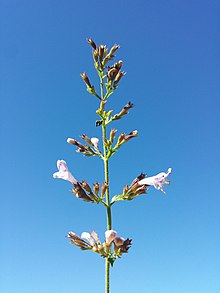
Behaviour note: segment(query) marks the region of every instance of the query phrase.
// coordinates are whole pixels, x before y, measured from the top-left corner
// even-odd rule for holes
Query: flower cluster
[[[134,130],[129,133],[122,132],[117,135],[117,128],[108,129],[109,124],[124,117],[134,107],[133,103],[129,102],[118,112],[114,113],[112,109],[106,109],[108,99],[118,87],[121,80],[125,73],[122,69],[123,63],[121,60],[110,64],[120,46],[116,44],[109,49],[104,45],[97,45],[91,38],[87,40],[92,49],[92,54],[95,68],[99,77],[100,82],[99,87],[95,87],[85,72],[81,73],[81,77],[85,84],[88,92],[99,99],[99,105],[96,111],[99,120],[96,120],[95,125],[101,127],[102,147],[99,146],[99,139],[95,137],[90,138],[85,134],[81,134],[82,143],[75,139],[71,138],[66,139],[68,143],[75,146],[77,152],[90,157],[94,156],[98,157],[103,161],[105,181],[101,184],[97,182],[90,186],[85,180],[79,181],[71,174],[64,160],[58,160],[57,165],[58,171],[53,174],[53,177],[70,181],[73,187],[71,191],[77,197],[87,202],[103,204],[107,212],[107,225],[108,229],[105,233],[105,238],[104,243],[100,241],[98,235],[94,230],[90,233],[84,232],[79,236],[73,232],[69,232],[67,236],[71,241],[71,243],[79,247],[83,250],[90,250],[102,256],[106,261],[106,292],[109,292],[109,264],[113,265],[114,261],[122,256],[122,254],[127,253],[131,245],[131,239],[126,239],[117,236],[117,231],[111,230],[112,224],[112,205],[117,202],[123,200],[131,200],[142,194],[146,194],[150,186],[165,193],[164,184],[170,184],[168,177],[172,170],[171,168],[154,176],[148,177],[143,173],[136,177],[130,185],[126,184],[123,189],[122,193],[111,196],[109,186],[110,179],[109,170],[109,160],[113,154],[115,154],[121,146],[138,135],[138,131]]]
[[[107,230],[105,233],[105,240],[102,244],[99,238],[97,233],[94,231],[90,232],[92,233],[84,232],[82,233],[80,238],[76,233],[72,232],[69,232],[67,236],[67,237],[71,239],[71,244],[73,244],[79,247],[83,250],[90,250],[99,254],[103,257],[106,258],[113,264],[116,259],[121,257],[123,253],[127,253],[131,245],[132,240],[128,238],[126,239],[117,236],[117,232],[113,230]],[[113,250],[111,249],[112,245],[113,243]]]
[[[157,190],[161,190],[164,194],[165,193],[164,188],[164,184],[170,184],[170,181],[166,179],[173,169],[169,168],[167,172],[162,172],[154,176],[145,178],[146,176],[145,174],[141,173],[138,177],[134,179],[130,186],[126,185],[124,186],[123,193],[121,194],[115,195],[112,199],[112,203],[113,203],[120,200],[131,200],[137,196],[141,194],[143,194],[147,192],[149,186],[154,186]]]
[[[67,141],[69,143],[77,147],[77,149],[76,151],[85,155],[86,156],[100,156],[100,153],[98,149],[99,139],[95,137],[91,138],[91,139],[84,134],[80,137],[85,140],[89,145],[84,145],[76,140],[72,138],[68,138]]]
[[[57,163],[58,172],[55,172],[53,175],[54,178],[58,178],[66,180],[72,183],[74,187],[71,191],[72,193],[76,195],[77,198],[80,198],[84,200],[84,201],[96,203],[102,202],[103,199],[108,185],[105,181],[103,183],[100,191],[100,184],[97,182],[93,184],[93,191],[92,189],[86,181],[84,180],[81,182],[74,178],[69,170],[65,161],[63,160],[58,160]]]

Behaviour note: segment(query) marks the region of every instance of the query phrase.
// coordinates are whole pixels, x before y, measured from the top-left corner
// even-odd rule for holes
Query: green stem
[[[107,230],[111,230],[112,223],[111,214],[110,196],[109,191],[109,186],[106,190],[106,200],[107,218]],[[109,168],[108,164],[107,151],[105,145],[104,146],[104,164],[105,182],[108,183],[109,183]],[[106,139],[106,127],[104,124],[102,127],[103,138]]]
[[[103,146],[103,154],[105,181],[108,185],[109,183],[109,168],[107,154],[107,149],[104,143],[105,140],[106,142],[106,123],[103,118],[102,124],[102,128]],[[111,211],[110,198],[109,187],[107,187],[105,197],[106,199],[105,203],[107,215],[107,230],[111,230],[112,224]],[[108,258],[106,258],[105,267],[105,293],[109,293],[110,291],[110,263]],[[103,75],[104,74],[100,74],[100,83],[101,95],[101,99],[104,100],[105,96],[104,92]]]
[[[105,283],[105,293],[109,293],[110,291],[110,264],[107,258],[106,257],[105,270],[106,274]]]
[[[106,192],[106,202],[107,220],[107,230],[111,230],[112,222],[111,213],[110,196],[109,191],[109,187],[107,187]],[[106,258],[105,269],[105,292],[108,293],[110,292],[110,263],[108,259],[109,258]],[[103,143],[104,153],[104,164],[105,182],[108,183],[109,183],[109,170],[107,154],[106,146]],[[103,120],[102,130],[103,138],[104,138],[103,142],[106,138],[106,127]]]

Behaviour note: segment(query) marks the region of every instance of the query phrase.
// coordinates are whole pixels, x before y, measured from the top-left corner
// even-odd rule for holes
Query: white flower
[[[91,138],[91,141],[95,148],[98,149],[98,147],[99,139],[95,137]]]
[[[164,194],[165,193],[163,184],[170,184],[170,181],[167,180],[168,175],[171,173],[172,169],[170,167],[167,172],[162,172],[154,176],[145,178],[139,181],[138,184],[143,185],[154,186],[157,190],[161,190]]]
[[[113,230],[107,230],[105,233],[105,235],[106,241],[105,241],[107,246],[109,246],[115,238],[117,234],[117,232]]]
[[[64,160],[58,160],[57,163],[57,167],[59,171],[53,174],[53,178],[58,178],[63,179],[69,181],[74,184],[77,184],[77,181],[72,175],[69,171],[66,163]]]
[[[95,242],[93,238],[90,233],[86,232],[84,232],[81,234],[81,238],[86,239],[93,247],[95,244]]]

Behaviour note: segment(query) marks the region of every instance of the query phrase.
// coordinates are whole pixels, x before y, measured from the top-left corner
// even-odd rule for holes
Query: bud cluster
[[[76,195],[77,198],[82,198],[84,201],[89,202],[98,203],[102,202],[105,196],[106,189],[108,188],[108,184],[105,182],[102,183],[101,190],[100,189],[100,184],[97,182],[93,184],[93,191],[92,189],[88,183],[84,180],[81,182],[73,183],[74,187],[71,191],[72,193]]]
[[[132,138],[136,137],[138,135],[138,131],[136,130],[133,131],[128,134],[122,133],[121,133],[118,138],[116,145],[114,148],[115,149],[119,149],[117,148],[121,147],[121,145],[125,143]]]
[[[107,68],[107,77],[108,81],[106,85],[107,90],[111,90],[109,91],[116,89],[118,84],[121,79],[126,73],[123,71],[121,71],[121,68],[123,63],[121,60],[114,64],[115,65],[109,66]]]
[[[94,88],[86,77],[81,75],[87,85],[87,89],[89,92],[97,97],[102,100],[106,100],[113,92],[117,87],[119,82],[121,79],[125,74],[125,72],[121,70],[122,65],[122,61],[121,60],[110,66],[106,66],[107,63],[115,57],[115,53],[120,47],[120,46],[116,44],[112,46],[112,47],[109,51],[106,46],[101,44],[102,45],[97,46],[94,41],[90,38],[88,42],[92,48],[92,52],[94,61],[94,65],[97,71],[100,78],[101,84],[104,90],[104,84],[105,86],[106,93],[104,94],[102,93],[101,97],[97,95]],[[106,82],[103,81],[106,80]]]
[[[87,41],[91,46],[93,50],[93,57],[95,64],[95,66],[98,70],[100,67],[102,68],[111,60],[115,57],[114,53],[120,48],[120,46],[116,44],[109,50],[109,54],[108,52],[108,48],[104,45],[100,44],[102,45],[97,46],[93,40],[91,39],[93,38],[89,38]]]
[[[128,110],[134,107],[134,105],[130,102],[128,102],[119,113],[114,115],[114,116],[111,117],[111,121],[121,119],[124,115],[128,114]]]
[[[79,152],[85,155],[86,156],[101,156],[101,154],[98,148],[98,144],[99,142],[98,138],[93,137],[92,139],[88,138],[84,133],[81,137],[82,139],[86,141],[89,145],[84,145],[77,141],[77,140],[70,138],[67,139],[67,142],[71,144],[76,146],[77,148],[76,152]]]
[[[104,144],[107,150],[107,158],[109,158],[116,152],[118,148],[120,148],[122,144],[126,143],[128,141],[132,138],[136,137],[138,134],[137,130],[130,132],[129,134],[121,133],[118,138],[117,142],[114,147],[112,147],[115,137],[115,135],[117,131],[116,129],[112,129],[110,133],[109,140],[105,138],[102,140],[104,140]]]
[[[90,250],[99,254],[103,257],[108,259],[113,266],[114,261],[122,256],[122,254],[127,253],[131,245],[132,240],[128,238],[126,239],[125,239],[121,237],[117,237],[117,232],[113,230],[107,230],[105,233],[105,242],[101,243],[97,233],[94,231],[90,232],[92,233],[84,232],[82,233],[80,238],[77,234],[73,232],[69,232],[67,236],[67,238],[71,238],[71,244],[73,244],[79,247],[83,250]],[[113,244],[113,248],[112,250],[112,246]]]
[[[145,174],[141,173],[139,176],[134,179],[130,186],[126,185],[124,186],[123,193],[121,194],[115,195],[112,199],[111,203],[113,204],[113,203],[118,201],[121,200],[131,200],[135,198],[137,196],[141,194],[145,194],[147,190],[147,186],[145,185],[141,185],[140,186],[139,181],[143,180],[146,176]]]

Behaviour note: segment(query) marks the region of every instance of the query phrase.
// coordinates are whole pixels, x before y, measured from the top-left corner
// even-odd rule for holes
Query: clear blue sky
[[[57,158],[66,160],[74,176],[80,180],[85,179],[91,184],[103,180],[101,161],[96,158],[86,158],[76,153],[73,147],[65,142],[69,136],[78,139],[81,134],[100,137],[100,129],[95,127],[97,100],[86,92],[79,73],[86,71],[94,84],[97,80],[93,70],[91,50],[85,39],[91,36],[98,44],[103,43],[109,47],[118,42],[121,46],[116,58],[124,60],[124,69],[127,73],[115,95],[109,101],[109,109],[113,108],[117,113],[129,100],[136,105],[127,117],[114,125],[120,133],[138,129],[140,135],[125,145],[111,161],[110,175],[112,196],[119,192],[125,183],[129,183],[141,172],[153,175],[172,166],[171,185],[166,187],[167,196],[151,188],[148,195],[143,195],[130,202],[121,202],[113,207],[113,227],[121,236],[133,238],[133,245],[128,254],[115,264],[112,274],[112,292],[175,293],[220,293],[220,229],[219,168],[220,164],[219,111],[220,44],[219,37],[220,1],[189,0],[183,1],[124,1],[110,2],[96,1],[2,0],[0,4],[1,34],[0,40],[1,120],[1,189],[0,222],[1,229],[0,254],[0,293],[23,293],[104,292],[104,260],[92,252],[83,252],[71,245],[64,235],[71,230],[79,234],[84,231],[96,230],[103,240],[105,228],[105,213],[103,207],[85,203],[70,194],[70,183],[52,178]]]

